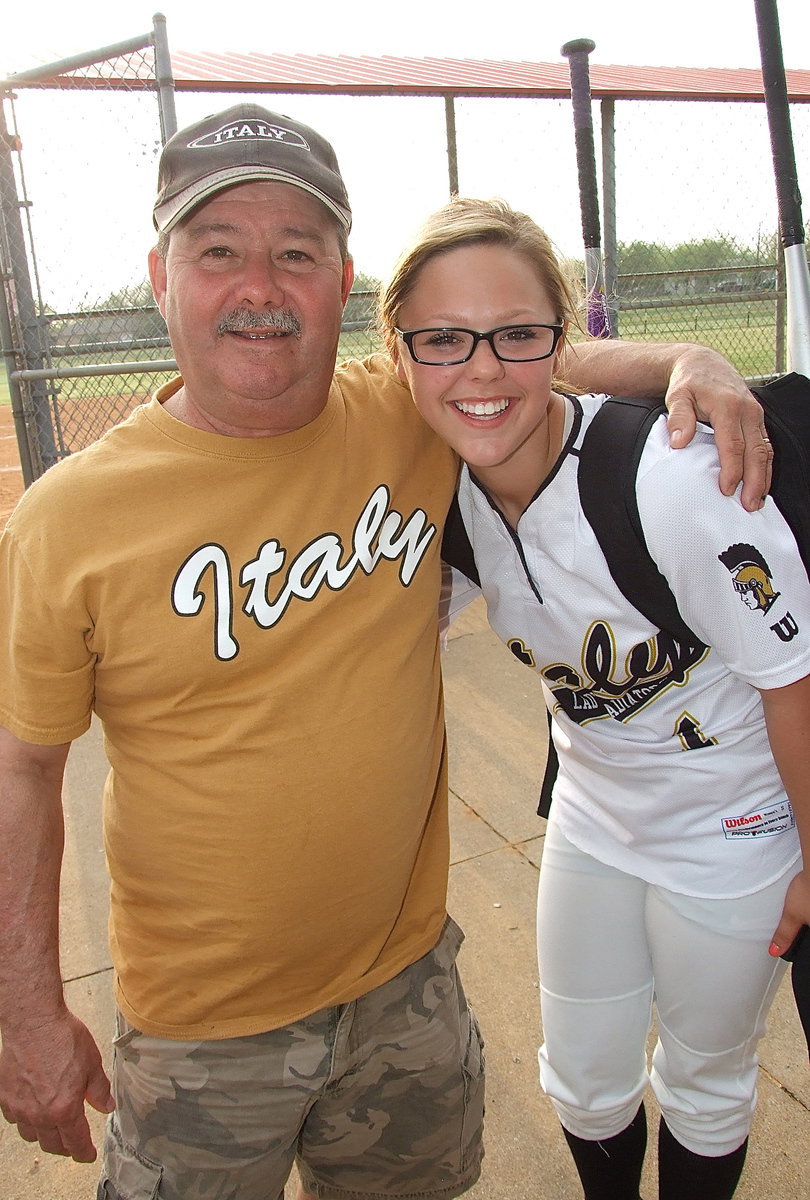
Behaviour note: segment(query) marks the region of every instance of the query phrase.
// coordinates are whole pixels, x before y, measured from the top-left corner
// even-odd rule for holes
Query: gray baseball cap
[[[160,232],[168,231],[199,204],[221,190],[239,183],[260,181],[281,182],[303,189],[323,203],[346,231],[350,231],[352,219],[347,193],[332,146],[313,129],[284,115],[271,112],[256,104],[244,103],[206,117],[174,134],[164,147],[160,159],[157,197],[153,213],[155,227]]]

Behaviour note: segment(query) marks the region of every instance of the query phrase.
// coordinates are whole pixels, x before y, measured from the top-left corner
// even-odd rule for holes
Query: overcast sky
[[[8,4],[0,40],[0,69],[4,74],[132,37],[150,29],[154,11],[165,13],[170,44],[175,49],[220,51],[257,49],[264,52],[455,57],[546,61],[558,59],[561,43],[576,37],[589,37],[596,42],[595,62],[655,65],[757,67],[759,60],[753,0],[679,0],[670,7],[647,0],[512,0],[502,7],[485,0],[456,0],[455,4],[438,5],[435,0],[402,0],[386,5],[377,0],[308,0],[304,3],[227,5],[197,0],[164,0],[153,7],[137,0],[75,0],[38,0],[30,5]],[[779,9],[786,66],[805,67],[810,46],[810,3],[806,0],[780,0]]]

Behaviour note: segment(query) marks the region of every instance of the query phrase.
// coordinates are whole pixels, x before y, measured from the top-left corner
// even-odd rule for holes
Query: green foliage
[[[109,296],[94,307],[100,309],[115,309],[129,307],[149,307],[154,306],[154,299],[151,284],[147,278],[139,283],[112,292]]]
[[[344,322],[373,321],[375,316],[378,292],[381,285],[379,280],[362,272],[357,272],[344,312]]]
[[[774,235],[760,235],[755,245],[741,245],[733,238],[722,234],[715,237],[670,245],[640,241],[621,243],[617,248],[617,261],[619,274],[730,268],[746,266],[773,265],[776,260],[778,238]]]
[[[377,278],[369,275],[361,271],[357,271],[355,277],[353,284],[352,291],[355,292],[363,291],[378,292],[382,282]]]

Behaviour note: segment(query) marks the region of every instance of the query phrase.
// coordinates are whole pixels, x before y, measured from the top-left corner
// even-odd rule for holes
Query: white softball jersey
[[[756,514],[745,512],[737,496],[724,497],[718,487],[719,464],[711,430],[701,425],[689,448],[671,451],[663,416],[652,428],[638,471],[636,497],[649,550],[674,591],[683,617],[706,645],[684,646],[656,628],[626,600],[610,576],[606,561],[580,506],[577,483],[578,449],[590,420],[605,396],[567,397],[566,435],[559,460],[513,531],[465,466],[458,491],[461,511],[474,548],[491,626],[517,657],[539,675],[553,718],[553,735],[561,763],[553,799],[562,832],[575,844],[601,861],[656,884],[691,896],[728,898],[749,894],[778,878],[800,855],[794,815],[770,752],[758,689],[782,688],[810,674],[810,586],[791,532],[771,500]],[[611,487],[611,462],[605,462],[605,489]]]

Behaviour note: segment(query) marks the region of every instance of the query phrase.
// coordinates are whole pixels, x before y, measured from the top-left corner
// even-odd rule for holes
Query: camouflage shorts
[[[207,1042],[180,1042],[144,1036],[120,1018],[113,1072],[117,1109],[108,1122],[98,1200],[279,1200],[294,1160],[305,1189],[322,1198],[372,1200],[376,1197],[451,1199],[475,1183],[480,1171],[484,1087],[482,1041],[456,972],[455,958],[464,935],[449,919],[437,947],[395,978],[352,1003],[323,1010],[291,1025],[261,1035]]]

